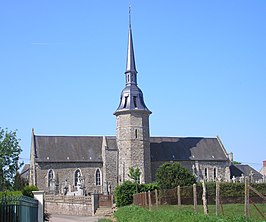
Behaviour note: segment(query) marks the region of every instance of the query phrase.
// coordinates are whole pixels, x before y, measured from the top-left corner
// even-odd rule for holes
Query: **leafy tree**
[[[236,161],[232,161],[233,164],[241,164],[241,162]]]
[[[12,188],[17,170],[22,166],[22,163],[19,163],[19,156],[22,150],[19,144],[20,139],[17,138],[17,131],[9,131],[8,129],[4,129],[0,128],[0,190],[4,190]]]
[[[13,189],[16,190],[22,190],[27,184],[28,186],[28,182],[25,178],[24,179],[18,171],[17,170],[16,175],[14,180]]]
[[[129,178],[130,178],[134,181],[136,189],[136,193],[138,193],[138,184],[140,184],[140,177],[141,173],[139,168],[133,169],[135,168],[131,167],[129,169],[129,175],[128,173]]]
[[[178,186],[179,185],[181,186],[190,185],[196,182],[196,180],[192,173],[187,169],[183,167],[179,164],[179,163],[176,162],[172,163],[166,163],[160,166],[157,171],[156,174],[156,180],[161,189],[170,189]]]
[[[131,167],[129,169],[129,175],[128,173],[129,178],[131,178],[135,183],[139,184],[140,182],[140,178],[141,172],[139,168],[133,169],[135,168]]]

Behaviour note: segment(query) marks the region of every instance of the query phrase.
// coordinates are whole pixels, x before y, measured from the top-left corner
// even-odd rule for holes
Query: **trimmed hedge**
[[[14,196],[18,196],[18,197],[23,195],[21,191],[2,191],[4,192],[0,192],[0,201],[5,195],[5,197]]]

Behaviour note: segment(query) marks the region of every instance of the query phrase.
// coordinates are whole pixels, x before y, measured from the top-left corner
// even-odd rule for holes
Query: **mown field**
[[[209,215],[207,216],[203,214],[203,210],[202,206],[198,206],[198,211],[199,212],[195,213],[192,206],[183,206],[179,207],[174,205],[169,205],[161,206],[158,208],[154,208],[150,211],[146,209],[133,205],[119,208],[115,213],[114,216],[117,222],[150,222],[148,221],[157,222],[199,222],[203,221],[214,222],[240,222],[244,221],[251,222],[262,221],[266,221],[266,204],[257,204],[260,211],[264,213],[265,217],[264,219],[257,211],[254,206],[250,206],[250,218],[244,218],[244,208],[243,204],[228,204],[223,206],[223,211],[225,215],[217,217],[215,214],[215,206],[210,204],[209,209]],[[101,220],[102,222],[112,221],[107,219],[105,220]]]

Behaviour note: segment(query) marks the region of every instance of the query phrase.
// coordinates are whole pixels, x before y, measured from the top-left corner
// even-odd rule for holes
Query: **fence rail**
[[[197,210],[199,205],[203,205],[205,215],[208,214],[208,209],[207,205],[216,205],[216,215],[218,215],[222,212],[223,214],[223,205],[228,204],[243,204],[244,208],[245,216],[249,218],[249,208],[250,203],[254,206],[258,213],[264,218],[266,217],[266,212],[262,212],[256,204],[266,204],[266,189],[262,193],[257,190],[251,185],[247,179],[245,186],[240,187],[236,185],[234,189],[230,191],[226,184],[222,184],[219,182],[216,183],[212,189],[205,189],[206,193],[204,193],[204,188],[205,184],[199,185],[199,184],[191,186],[177,187],[172,189],[158,190],[135,194],[133,196],[133,203],[140,206],[150,208],[153,206],[164,205],[164,204],[173,205],[189,205],[193,206],[195,212]]]
[[[24,221],[31,222],[37,222],[38,220],[38,201],[32,198],[31,198],[24,196],[8,196],[4,194],[0,197],[0,222],[26,222]]]

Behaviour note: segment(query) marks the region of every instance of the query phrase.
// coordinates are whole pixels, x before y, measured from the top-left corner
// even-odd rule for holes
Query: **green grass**
[[[202,206],[199,206],[198,213],[194,213],[192,206],[184,206],[180,207],[172,205],[173,206],[165,205],[158,208],[154,208],[150,211],[146,209],[133,205],[119,208],[117,212],[116,211],[114,215],[118,222],[150,222],[148,221],[157,222],[192,222],[199,222],[203,221],[212,222],[240,222],[245,221],[249,222],[262,221],[266,221],[266,219],[263,220],[261,216],[254,211],[251,206],[251,219],[248,219],[243,216],[243,205],[239,204],[231,204],[223,206],[224,208],[225,216],[215,216],[215,206],[209,206],[209,216],[204,215],[203,212]],[[266,206],[263,205],[258,206],[266,213]]]
[[[220,215],[222,215],[226,217],[243,216],[244,214],[244,205],[242,204],[224,204],[223,207],[223,212],[221,208],[220,209]],[[263,219],[259,212],[256,209],[251,203],[250,205],[250,218],[257,220],[263,221]],[[264,212],[265,218],[264,220],[266,221],[266,204],[256,204],[256,205],[263,214]],[[209,211],[209,215],[215,215],[216,213],[215,205],[209,205],[208,207]],[[202,206],[198,206],[198,212],[203,213],[203,208]],[[191,207],[190,207],[191,209],[193,208]]]

